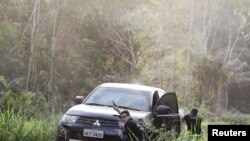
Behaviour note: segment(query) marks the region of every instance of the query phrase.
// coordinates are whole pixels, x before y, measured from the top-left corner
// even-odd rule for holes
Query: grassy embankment
[[[30,119],[20,114],[14,114],[10,111],[6,111],[1,113],[0,114],[0,140],[3,141],[55,141],[56,133],[56,129],[60,116],[54,116],[52,115],[46,119]],[[158,139],[151,139],[157,141],[167,141],[165,140],[173,141],[177,140],[178,141],[187,141],[185,140],[194,141],[207,141],[207,125],[212,124],[250,124],[249,115],[242,114],[235,112],[225,112],[220,118],[216,117],[206,118],[205,116],[202,125],[202,134],[198,136],[191,134],[184,129],[177,139],[174,134],[169,136],[162,130],[158,130],[157,135]]]
[[[45,120],[39,119],[29,119],[22,115],[16,114],[12,114],[14,113],[10,111],[6,111],[2,113],[0,113],[0,140],[3,141],[54,141],[55,139],[56,132],[56,128],[59,119],[58,116],[51,117]]]

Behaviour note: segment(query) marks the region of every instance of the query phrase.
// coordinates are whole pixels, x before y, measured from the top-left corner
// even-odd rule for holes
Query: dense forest
[[[10,94],[28,96],[30,100],[48,103],[48,107],[56,112],[61,112],[66,109],[76,95],[87,95],[94,87],[104,82],[114,82],[137,83],[160,87],[168,91],[176,91],[181,107],[202,107],[218,115],[227,110],[235,110],[245,113],[250,113],[250,66],[250,0],[204,0],[200,1],[192,0],[128,0],[124,1],[112,0],[0,0],[0,83],[1,103],[12,103],[1,96]],[[1,104],[2,109],[7,107]],[[46,107],[37,106],[45,109]]]

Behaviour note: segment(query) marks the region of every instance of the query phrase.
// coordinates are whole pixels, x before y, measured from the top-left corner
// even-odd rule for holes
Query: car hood
[[[100,118],[107,119],[114,119],[118,120],[119,118],[119,114],[112,108],[114,107],[99,106],[91,105],[79,104],[69,109],[66,114],[73,115],[83,116],[90,117]],[[150,114],[150,112],[141,111],[127,110],[129,111],[132,118],[136,120],[141,120],[147,118]],[[122,108],[119,110],[123,110]]]

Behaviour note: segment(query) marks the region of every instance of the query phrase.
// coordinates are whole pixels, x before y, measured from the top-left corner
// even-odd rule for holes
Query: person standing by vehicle
[[[187,130],[189,131],[193,134],[201,134],[201,119],[202,118],[198,117],[198,109],[194,107],[192,108],[190,113],[185,115],[184,118],[185,122],[186,120]]]
[[[124,130],[122,135],[121,136],[121,137],[123,141],[142,141],[142,131],[140,129],[137,125],[135,121],[133,121],[133,120],[130,116],[130,114],[128,110],[125,110],[121,112],[120,115],[121,118],[124,123]]]

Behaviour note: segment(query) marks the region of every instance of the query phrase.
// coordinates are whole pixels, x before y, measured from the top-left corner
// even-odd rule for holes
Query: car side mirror
[[[81,104],[83,102],[84,98],[83,96],[76,96],[75,99],[75,103],[77,104]]]
[[[169,106],[161,105],[157,106],[157,107],[155,111],[155,115],[164,115],[169,114],[170,108]]]

